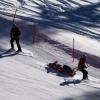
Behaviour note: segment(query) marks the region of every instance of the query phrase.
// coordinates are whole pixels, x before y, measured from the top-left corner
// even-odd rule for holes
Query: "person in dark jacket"
[[[78,70],[82,72],[83,74],[83,79],[82,80],[88,79],[88,72],[85,70],[87,67],[85,63],[86,63],[86,56],[84,54],[80,59],[78,65]]]
[[[20,39],[21,32],[18,27],[14,24],[13,25],[10,32],[11,41],[10,39],[11,48],[14,49],[14,45],[13,42],[16,41],[16,44],[18,48],[17,52],[21,52],[22,51],[21,48],[19,41]]]

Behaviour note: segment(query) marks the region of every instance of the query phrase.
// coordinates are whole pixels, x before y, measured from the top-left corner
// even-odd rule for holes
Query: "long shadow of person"
[[[60,83],[60,86],[66,86],[64,85],[75,84],[73,85],[78,84],[82,81],[78,79],[77,80],[73,79],[75,80],[65,80],[64,82]]]
[[[18,53],[16,51],[12,49],[7,49],[9,50],[5,50],[5,51],[0,53],[0,58],[12,56],[16,55]]]

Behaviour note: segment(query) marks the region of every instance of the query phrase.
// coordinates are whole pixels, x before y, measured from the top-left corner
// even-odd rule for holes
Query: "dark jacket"
[[[19,38],[21,34],[21,33],[18,27],[17,26],[13,26],[11,29],[11,35],[10,33],[11,37],[12,38]]]
[[[85,70],[83,69],[87,68],[85,64],[86,60],[86,59],[87,58],[84,57],[80,58],[78,65],[78,69],[81,70]]]

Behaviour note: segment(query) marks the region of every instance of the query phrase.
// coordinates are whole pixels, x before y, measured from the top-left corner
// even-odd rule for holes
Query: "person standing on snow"
[[[11,41],[10,39],[11,48],[14,49],[14,45],[13,42],[16,41],[16,44],[18,48],[17,52],[21,52],[21,50],[22,52],[21,47],[19,43],[21,32],[18,27],[14,24],[13,25],[10,32]]]
[[[80,59],[78,65],[78,70],[82,72],[83,74],[83,79],[82,80],[88,79],[88,72],[85,70],[87,67],[85,63],[86,63],[86,56],[84,54]]]

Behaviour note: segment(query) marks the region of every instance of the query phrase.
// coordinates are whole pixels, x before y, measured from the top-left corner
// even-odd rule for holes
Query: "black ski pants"
[[[79,69],[83,74],[83,80],[86,79],[88,79],[88,72],[84,69]]]
[[[14,46],[13,42],[16,41],[16,44],[19,51],[21,51],[21,47],[19,42],[19,38],[11,38],[10,42],[11,46],[11,48],[14,48]]]

